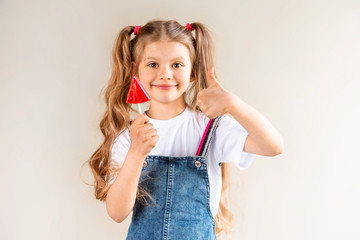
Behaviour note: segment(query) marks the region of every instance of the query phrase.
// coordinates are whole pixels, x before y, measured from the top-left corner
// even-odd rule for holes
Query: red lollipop
[[[140,114],[142,113],[141,111],[140,104],[151,100],[149,96],[141,84],[135,76],[136,75],[134,75],[131,82],[129,91],[128,96],[126,102],[132,104],[138,104],[138,106]]]

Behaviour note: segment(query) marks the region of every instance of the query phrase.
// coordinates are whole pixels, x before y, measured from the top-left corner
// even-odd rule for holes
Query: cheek
[[[138,74],[140,82],[143,83],[148,83],[153,77],[153,73],[151,71],[143,70],[139,70]]]
[[[190,69],[189,71],[183,71],[180,73],[179,74],[179,78],[181,78],[183,80],[184,84],[190,82],[191,73]]]

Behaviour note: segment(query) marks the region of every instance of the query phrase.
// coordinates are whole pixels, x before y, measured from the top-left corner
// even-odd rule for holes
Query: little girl
[[[283,142],[281,136],[265,117],[232,93],[224,89],[217,81],[213,65],[213,44],[208,30],[203,24],[197,23],[182,25],[175,21],[152,21],[143,26],[127,26],[119,34],[114,45],[113,54],[112,74],[105,93],[107,108],[100,126],[105,139],[100,148],[90,157],[89,164],[95,178],[95,195],[97,199],[105,201],[108,214],[115,222],[121,222],[133,211],[132,220],[126,238],[135,240],[150,239],[198,239],[205,240],[214,239],[224,230],[228,235],[231,222],[231,217],[226,196],[229,185],[228,164],[232,162],[241,169],[246,169],[250,164],[255,154],[266,156],[275,156],[283,152]],[[130,121],[130,113],[134,111],[126,101],[133,74],[138,78],[151,99],[148,111]],[[232,118],[223,114],[231,114]]]

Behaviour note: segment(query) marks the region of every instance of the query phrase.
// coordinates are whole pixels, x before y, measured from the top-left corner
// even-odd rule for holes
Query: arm
[[[268,156],[275,156],[283,152],[284,146],[282,138],[280,134],[264,116],[254,108],[247,104],[235,95],[228,92],[230,100],[229,100],[232,104],[228,105],[228,107],[225,112],[230,114],[247,130],[248,134],[244,147],[243,151],[259,155]]]
[[[108,214],[114,221],[119,223],[123,221],[129,215],[132,210],[135,203],[138,184],[142,168],[143,162],[146,157],[137,154],[129,151],[119,172],[116,179],[109,189],[106,200],[106,207]]]
[[[234,94],[224,89],[216,79],[213,68],[210,68],[208,75],[208,88],[205,89],[199,92],[197,98],[197,104],[205,115],[211,118],[227,113],[231,114],[246,130],[249,133],[245,143],[243,151],[265,156],[275,156],[282,153],[284,148],[282,137],[267,119],[259,112],[251,106],[247,104]]]
[[[130,128],[131,144],[123,164],[114,182],[109,189],[106,200],[106,208],[109,215],[115,222],[122,222],[131,212],[135,203],[139,180],[144,160],[151,150],[156,145],[158,138],[156,131],[151,123],[147,123],[149,119],[148,117],[142,114],[137,117]]]

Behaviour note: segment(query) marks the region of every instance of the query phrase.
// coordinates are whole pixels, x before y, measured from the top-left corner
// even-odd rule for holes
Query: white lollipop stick
[[[141,108],[140,104],[136,104],[138,105],[139,114],[142,114]]]

